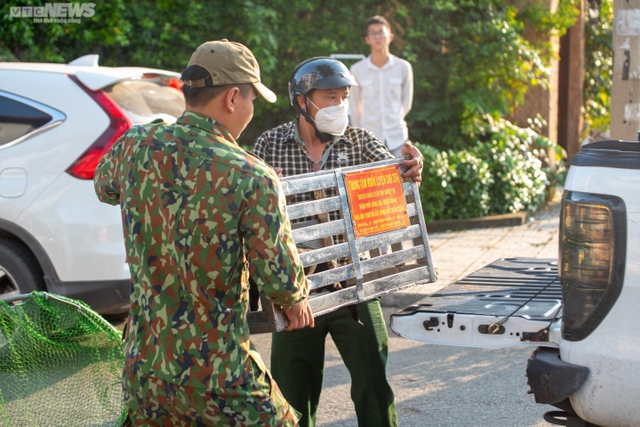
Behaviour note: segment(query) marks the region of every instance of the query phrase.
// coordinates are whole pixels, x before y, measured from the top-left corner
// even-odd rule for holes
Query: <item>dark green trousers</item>
[[[303,427],[314,427],[323,381],[325,342],[327,334],[331,335],[351,376],[351,397],[354,403],[359,426],[363,427],[390,426],[397,427],[397,414],[393,392],[386,378],[386,366],[388,351],[388,335],[379,300],[375,299],[356,305],[362,325],[356,322],[346,307],[316,318],[315,327],[289,332],[285,331],[272,334],[271,369],[272,375],[285,397],[294,408],[303,414],[299,425]]]

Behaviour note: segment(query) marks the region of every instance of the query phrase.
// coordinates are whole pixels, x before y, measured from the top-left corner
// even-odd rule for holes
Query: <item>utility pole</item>
[[[614,62],[613,67],[613,75],[611,99],[611,122],[610,129],[612,139],[637,140],[637,133],[640,129],[640,0],[614,0],[613,53]]]

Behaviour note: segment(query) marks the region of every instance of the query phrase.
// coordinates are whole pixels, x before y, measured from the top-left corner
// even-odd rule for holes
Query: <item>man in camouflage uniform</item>
[[[250,425],[291,426],[297,423],[297,414],[283,397],[259,355],[250,345],[247,318],[249,280],[250,276],[269,299],[282,307],[289,321],[288,330],[315,325],[307,302],[308,286],[291,233],[285,209],[285,200],[276,175],[271,168],[239,147],[235,140],[253,117],[253,101],[258,93],[271,103],[277,96],[260,82],[259,67],[252,53],[242,44],[222,40],[204,43],[193,54],[182,76],[187,111],[173,125],[157,121],[132,128],[112,147],[99,164],[95,178],[96,192],[102,202],[121,206],[125,242],[132,280],[131,308],[125,331],[123,386],[130,419],[135,426],[246,426]]]

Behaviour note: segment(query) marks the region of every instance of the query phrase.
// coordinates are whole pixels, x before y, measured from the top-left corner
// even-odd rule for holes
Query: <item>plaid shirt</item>
[[[265,132],[258,138],[253,148],[253,153],[272,166],[282,168],[283,176],[297,175],[314,171],[314,163],[309,156],[305,145],[299,135],[298,128],[298,118],[290,122],[283,124]],[[377,161],[394,158],[385,145],[376,138],[372,132],[362,128],[348,126],[344,134],[328,142],[322,157],[321,170],[330,170],[343,167],[360,165]],[[296,194],[293,198],[288,199],[288,203],[297,203],[314,199],[313,193]],[[336,220],[341,218],[340,212],[330,212],[330,220]],[[345,236],[334,236],[334,244],[345,242]],[[337,189],[331,189],[325,193],[328,198],[337,195]],[[308,221],[314,218],[301,218],[290,222]],[[341,259],[340,264],[345,263]]]

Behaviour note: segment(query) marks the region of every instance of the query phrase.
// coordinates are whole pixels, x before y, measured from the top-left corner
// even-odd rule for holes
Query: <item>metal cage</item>
[[[390,159],[361,166],[349,167],[285,177],[280,180],[287,199],[287,213],[292,223],[293,237],[312,289],[309,301],[314,316],[320,316],[346,306],[367,301],[385,294],[418,285],[434,282],[436,278],[431,258],[427,231],[418,190],[418,184],[412,181],[403,181],[401,177],[402,159]],[[280,332],[287,325],[280,310],[261,295],[259,308],[248,315],[251,333]],[[296,203],[288,203],[295,195],[310,194],[309,200]],[[391,247],[386,254],[383,249]]]

